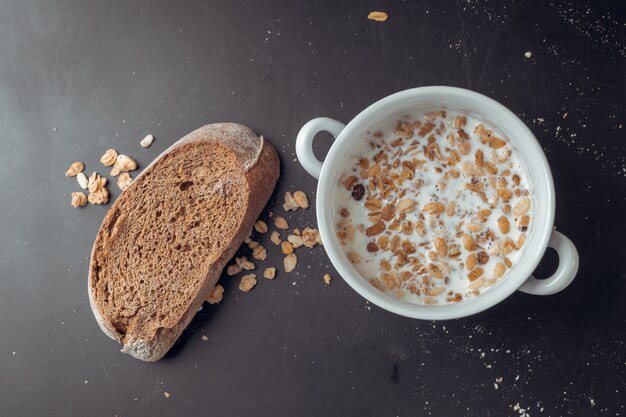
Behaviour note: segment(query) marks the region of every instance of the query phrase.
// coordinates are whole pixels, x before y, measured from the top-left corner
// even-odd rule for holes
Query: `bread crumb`
[[[168,392],[164,392],[165,399],[166,398],[170,398],[171,394]]]
[[[224,292],[224,288],[221,284],[217,284],[213,289],[206,301],[210,304],[216,304],[222,301]]]
[[[276,268],[274,267],[269,267],[265,269],[263,274],[264,278],[271,280],[272,280],[275,278],[276,272]]]
[[[284,259],[284,264],[285,272],[289,273],[293,271],[296,268],[297,264],[297,257],[295,253],[294,253],[287,255]]]
[[[81,162],[76,162],[72,163],[68,170],[67,170],[65,175],[69,177],[73,177],[84,170],[84,164]]]
[[[248,292],[257,284],[256,275],[254,274],[249,274],[242,277],[239,285],[239,289],[243,292]]]
[[[280,235],[278,232],[274,231],[272,231],[270,239],[272,243],[273,243],[278,246],[279,245],[281,244],[281,240]]]
[[[202,335],[202,340],[204,341],[208,341],[208,337],[206,335]]]
[[[324,274],[323,278],[326,285],[329,285],[331,283],[332,277],[328,274]]]
[[[524,53],[526,54],[524,54],[526,58],[530,58],[532,56],[532,52],[528,51],[526,52]]]
[[[288,223],[285,218],[284,218],[280,216],[276,216],[274,219],[274,224],[278,229],[287,230],[289,227]]]
[[[368,19],[380,22],[385,22],[388,18],[388,16],[386,12],[377,11],[373,11],[368,14]]]
[[[268,227],[266,223],[264,221],[260,220],[259,220],[254,224],[254,228],[257,232],[261,233],[265,233],[268,231]]]

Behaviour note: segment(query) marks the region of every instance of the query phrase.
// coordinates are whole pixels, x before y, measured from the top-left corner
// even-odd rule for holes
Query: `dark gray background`
[[[624,133],[626,61],[625,10],[622,2],[466,1],[451,2],[351,1],[143,1],[0,0],[0,415],[23,416],[62,415],[116,416],[219,415],[489,416],[522,415],[516,404],[533,416],[624,415],[626,357],[624,224],[626,173]],[[119,353],[119,346],[100,332],[89,307],[86,288],[88,258],[95,234],[108,206],[71,209],[69,194],[79,189],[75,180],[63,177],[68,165],[77,159],[106,174],[97,160],[109,146],[131,155],[143,166],[182,135],[210,121],[237,121],[251,126],[278,147],[283,164],[281,181],[269,207],[280,213],[280,197],[287,190],[304,189],[314,201],[316,182],[295,162],[294,139],[300,127],[312,117],[327,115],[346,122],[375,100],[405,88],[437,84],[465,87],[491,96],[517,113],[539,138],[553,170],[557,195],[556,226],[576,243],[581,255],[580,273],[569,289],[548,298],[517,293],[489,311],[466,319],[435,323],[401,318],[367,304],[337,276],[321,248],[301,253],[299,269],[293,274],[280,273],[274,282],[262,280],[249,295],[236,290],[237,279],[223,277],[227,295],[220,306],[205,306],[166,358],[151,365]],[[315,226],[314,209],[288,215],[291,225]],[[367,21],[366,15],[376,9],[390,13],[386,23]],[[137,143],[148,132],[157,137],[151,149],[141,149]],[[275,247],[265,240],[270,251],[269,265],[281,262]],[[552,253],[539,274],[548,275],[556,259]],[[328,271],[336,279],[326,288],[321,276]],[[317,145],[322,154],[329,146]]]

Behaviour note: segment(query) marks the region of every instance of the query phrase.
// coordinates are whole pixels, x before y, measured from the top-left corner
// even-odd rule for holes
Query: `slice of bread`
[[[103,221],[93,247],[90,265],[88,288],[91,307],[100,326],[107,335],[123,344],[122,351],[144,361],[157,361],[168,351],[192,319],[214,287],[226,262],[232,257],[249,233],[272,193],[279,175],[279,159],[273,147],[244,126],[231,123],[210,124],[192,132],[174,144],[150,164],[117,199]]]

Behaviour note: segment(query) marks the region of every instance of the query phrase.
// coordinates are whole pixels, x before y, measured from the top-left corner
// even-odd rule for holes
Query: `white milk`
[[[464,141],[471,146],[468,155],[462,155],[458,150],[459,129],[455,128],[455,119],[463,115],[448,111],[445,118],[438,113],[418,113],[402,119],[403,122],[432,121],[437,126],[430,132],[421,137],[417,128],[403,140],[401,145],[394,147],[390,144],[401,136],[403,132],[393,132],[398,124],[395,120],[373,128],[354,149],[339,177],[334,203],[335,222],[342,247],[357,270],[363,277],[391,295],[411,303],[441,304],[476,296],[507,276],[510,267],[505,267],[502,276],[496,277],[496,264],[514,266],[522,255],[523,246],[517,242],[530,226],[523,227],[517,224],[522,216],[514,214],[514,207],[518,206],[517,214],[521,211],[521,199],[530,200],[530,208],[523,214],[532,219],[532,193],[528,175],[521,160],[508,141],[492,126],[481,124],[507,143],[504,147],[495,150],[487,143],[483,143],[475,129],[480,122],[466,115],[467,123],[462,129],[469,137]],[[370,168],[376,163],[372,158],[384,149],[390,161],[395,154],[401,163],[386,175],[402,174],[402,162],[416,160],[423,165],[415,170],[414,177],[403,182],[385,198],[377,198],[383,206],[393,202],[397,208],[399,200],[409,199],[415,202],[415,209],[407,213],[401,223],[409,221],[417,224],[421,218],[425,226],[421,236],[416,229],[406,233],[388,228],[394,219],[384,221],[386,230],[374,236],[366,237],[366,229],[374,224],[367,216],[373,212],[364,206],[369,196],[379,190],[369,193],[367,171],[359,166],[359,160],[368,158]],[[390,240],[396,235],[415,246],[416,251],[408,256],[414,260],[387,272],[381,269],[381,261],[387,261],[393,266],[398,257],[388,250],[368,251],[367,245],[386,235]],[[484,271],[477,279],[469,280],[468,257],[473,252],[475,256],[482,251],[490,255],[485,264],[475,263]],[[365,196],[357,202],[343,183],[351,176],[356,176],[365,189]],[[456,208],[451,213],[425,214],[421,208],[432,201],[442,203],[447,207],[450,202],[456,202]],[[485,166],[476,169],[476,152],[479,148],[483,153],[485,162],[492,162],[497,169],[496,175],[490,175]],[[443,238],[448,246],[447,255],[431,258],[428,252],[436,252],[434,245],[435,238]],[[433,134],[442,160],[435,156],[431,161],[423,149]],[[392,271],[405,274],[399,285],[384,285],[383,279]],[[470,235],[477,245],[476,250],[466,250],[460,233]],[[471,183],[481,182],[486,203],[477,192],[466,189],[466,184]],[[505,234],[501,232],[497,222],[503,215],[508,221],[510,230]],[[456,149],[462,160],[452,165],[445,160]],[[509,201],[498,196],[498,188],[509,189],[513,194]],[[486,208],[492,213],[481,224],[477,212]],[[451,249],[455,243],[459,245],[460,255],[450,258]],[[443,278],[439,277],[428,268],[433,263],[443,274]],[[469,223],[482,226],[482,230],[469,230]],[[450,171],[456,169],[460,174],[457,179],[450,177]],[[447,186],[442,185],[442,176],[448,172]],[[499,158],[504,159],[510,150],[510,155],[504,162],[496,163]],[[512,179],[515,174],[520,181],[517,186]],[[455,138],[455,146],[451,147],[450,135]],[[342,216],[342,209],[347,209],[349,217]],[[469,170],[467,161],[471,162],[474,168]],[[503,145],[497,142],[490,142],[494,146]],[[416,149],[407,152],[415,144]],[[465,172],[460,168],[465,165]]]

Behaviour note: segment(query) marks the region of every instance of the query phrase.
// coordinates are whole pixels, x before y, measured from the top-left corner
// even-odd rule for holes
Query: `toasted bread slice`
[[[214,287],[226,262],[231,258],[247,236],[272,193],[279,175],[279,159],[273,147],[244,126],[231,123],[210,124],[192,132],[177,142],[151,163],[118,198],[105,217],[95,240],[90,263],[88,288],[91,307],[100,326],[107,335],[123,344],[122,351],[144,361],[157,361],[168,351],[192,319]]]

